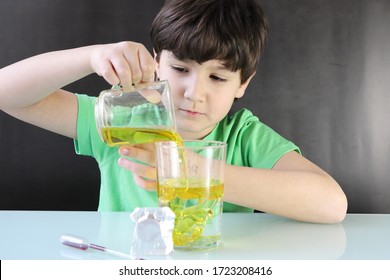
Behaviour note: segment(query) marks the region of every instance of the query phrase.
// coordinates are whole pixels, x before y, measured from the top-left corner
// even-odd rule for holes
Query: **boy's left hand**
[[[119,152],[122,157],[118,161],[119,166],[123,167],[133,173],[135,183],[142,188],[149,191],[157,191],[157,184],[156,180],[157,176],[155,164],[155,154],[154,143],[149,143],[147,144],[141,144],[129,146],[123,146],[119,148]],[[127,156],[143,163],[138,163],[130,160],[126,158]]]

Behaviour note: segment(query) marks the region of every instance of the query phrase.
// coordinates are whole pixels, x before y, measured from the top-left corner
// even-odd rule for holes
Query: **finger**
[[[129,51],[127,51],[127,50],[123,52],[124,59],[127,61],[128,65],[130,65],[131,77],[132,84],[136,84],[142,81],[142,71],[138,57],[138,52],[133,50]]]
[[[142,144],[136,144],[131,146],[131,147],[135,147],[146,150],[150,151],[154,153],[155,145],[155,143],[146,143]]]
[[[120,158],[118,161],[119,166],[120,166],[135,174],[151,180],[156,180],[157,175],[155,167],[142,164],[134,162],[124,158]]]
[[[119,149],[119,153],[124,156],[130,157],[142,162],[153,166],[155,163],[154,146],[145,144],[143,145],[125,146],[121,146]]]
[[[155,72],[155,64],[154,60],[152,56],[147,50],[144,46],[142,46],[139,51],[139,56],[138,54],[139,60],[139,65],[141,66],[142,76],[141,81],[144,82],[149,82],[154,80]]]
[[[119,79],[121,84],[125,90],[128,90],[129,86],[131,89],[133,82],[132,71],[129,64],[124,56],[120,56],[113,59],[112,62],[116,74]]]
[[[162,98],[160,93],[156,90],[152,89],[143,89],[141,90],[140,91],[141,95],[150,102],[153,103],[158,103],[160,102]]]
[[[106,60],[105,62],[99,71],[96,72],[98,75],[103,77],[109,84],[114,85],[119,84],[120,80],[116,73],[113,66],[109,60]]]
[[[137,185],[143,189],[149,191],[157,191],[157,184],[155,180],[149,180],[145,179],[140,176],[133,174],[134,181],[136,185]]]

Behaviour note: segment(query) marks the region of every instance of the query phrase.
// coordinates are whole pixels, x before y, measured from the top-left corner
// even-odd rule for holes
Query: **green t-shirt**
[[[98,211],[132,211],[137,207],[158,207],[157,193],[144,190],[135,184],[131,173],[117,164],[119,158],[118,147],[108,147],[101,139],[96,128],[94,112],[95,97],[90,97],[86,95],[77,95],[78,99],[77,140],[74,141],[76,154],[91,156],[96,159],[101,173],[101,180],[99,204]],[[300,152],[298,147],[278,134],[273,130],[261,122],[248,109],[243,109],[231,116],[226,116],[204,140],[212,140],[227,142],[227,149],[226,164],[271,169],[281,156],[291,151]],[[224,212],[252,212],[252,209],[224,202]]]

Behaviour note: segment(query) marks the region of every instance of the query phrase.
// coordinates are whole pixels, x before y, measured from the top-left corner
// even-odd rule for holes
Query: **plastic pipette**
[[[89,248],[108,253],[115,256],[122,258],[134,260],[140,260],[142,259],[132,257],[131,255],[127,254],[98,245],[90,243],[87,239],[82,237],[69,234],[65,234],[61,236],[60,240],[62,244],[68,246],[83,250],[87,250]]]

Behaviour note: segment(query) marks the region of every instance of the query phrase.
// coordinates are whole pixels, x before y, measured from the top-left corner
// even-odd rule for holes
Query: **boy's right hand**
[[[92,52],[90,58],[90,64],[94,72],[103,77],[110,85],[116,85],[120,83],[125,91],[131,90],[133,84],[152,81],[154,76],[155,66],[154,60],[152,56],[146,48],[141,44],[127,41],[118,43],[103,45],[97,45]]]

